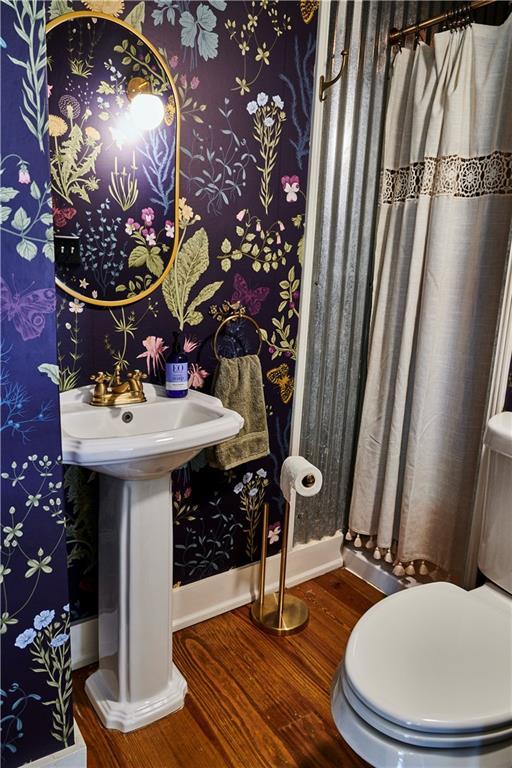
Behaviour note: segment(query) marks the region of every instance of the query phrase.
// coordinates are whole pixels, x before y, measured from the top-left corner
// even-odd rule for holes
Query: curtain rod
[[[453,21],[459,17],[463,17],[467,13],[493,3],[497,0],[473,0],[473,2],[468,3],[455,9],[438,15],[410,26],[398,30],[392,29],[389,35],[389,43],[392,45],[397,43],[405,37],[409,35],[418,33],[422,30],[435,26],[445,21]]]

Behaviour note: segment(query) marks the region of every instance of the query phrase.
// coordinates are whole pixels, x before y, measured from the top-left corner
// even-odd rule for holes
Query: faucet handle
[[[148,378],[146,373],[143,372],[136,368],[135,370],[127,374],[127,378],[133,391],[138,392],[142,392],[142,380]]]
[[[102,383],[110,378],[110,375],[101,371],[96,372],[98,373],[93,374],[90,376],[90,380],[98,384]]]

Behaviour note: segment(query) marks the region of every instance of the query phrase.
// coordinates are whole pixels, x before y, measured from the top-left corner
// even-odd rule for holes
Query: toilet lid
[[[408,589],[387,598],[374,606],[359,620],[350,637],[344,661],[345,674],[351,687],[364,704],[386,719],[409,728],[432,733],[466,733],[512,726],[512,601],[502,600],[499,606],[474,597],[472,593],[448,583],[437,583]]]

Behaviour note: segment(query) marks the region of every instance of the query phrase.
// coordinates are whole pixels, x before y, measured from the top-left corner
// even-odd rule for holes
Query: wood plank
[[[290,591],[306,601],[310,609],[310,622],[303,632],[292,637],[278,638],[263,633],[250,622],[247,606],[178,632],[174,636],[174,660],[188,681],[189,691],[184,709],[130,735],[104,729],[99,722],[84,691],[84,682],[96,665],[74,672],[75,716],[88,747],[88,768],[335,768],[362,768],[366,765],[343,741],[332,721],[330,713],[330,687],[335,670],[342,657],[351,629],[362,614],[383,596],[378,591],[347,571],[340,569],[296,587]]]

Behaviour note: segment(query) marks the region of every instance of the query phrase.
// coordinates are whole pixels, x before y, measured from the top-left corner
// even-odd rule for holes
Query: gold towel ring
[[[217,346],[218,337],[221,330],[226,324],[235,319],[241,319],[250,321],[255,327],[258,334],[259,344],[257,352],[255,354],[259,355],[262,344],[261,331],[257,322],[250,316],[239,312],[239,313],[234,314],[227,317],[220,323],[214,336],[213,345],[214,355],[218,362],[221,358],[218,353]]]

